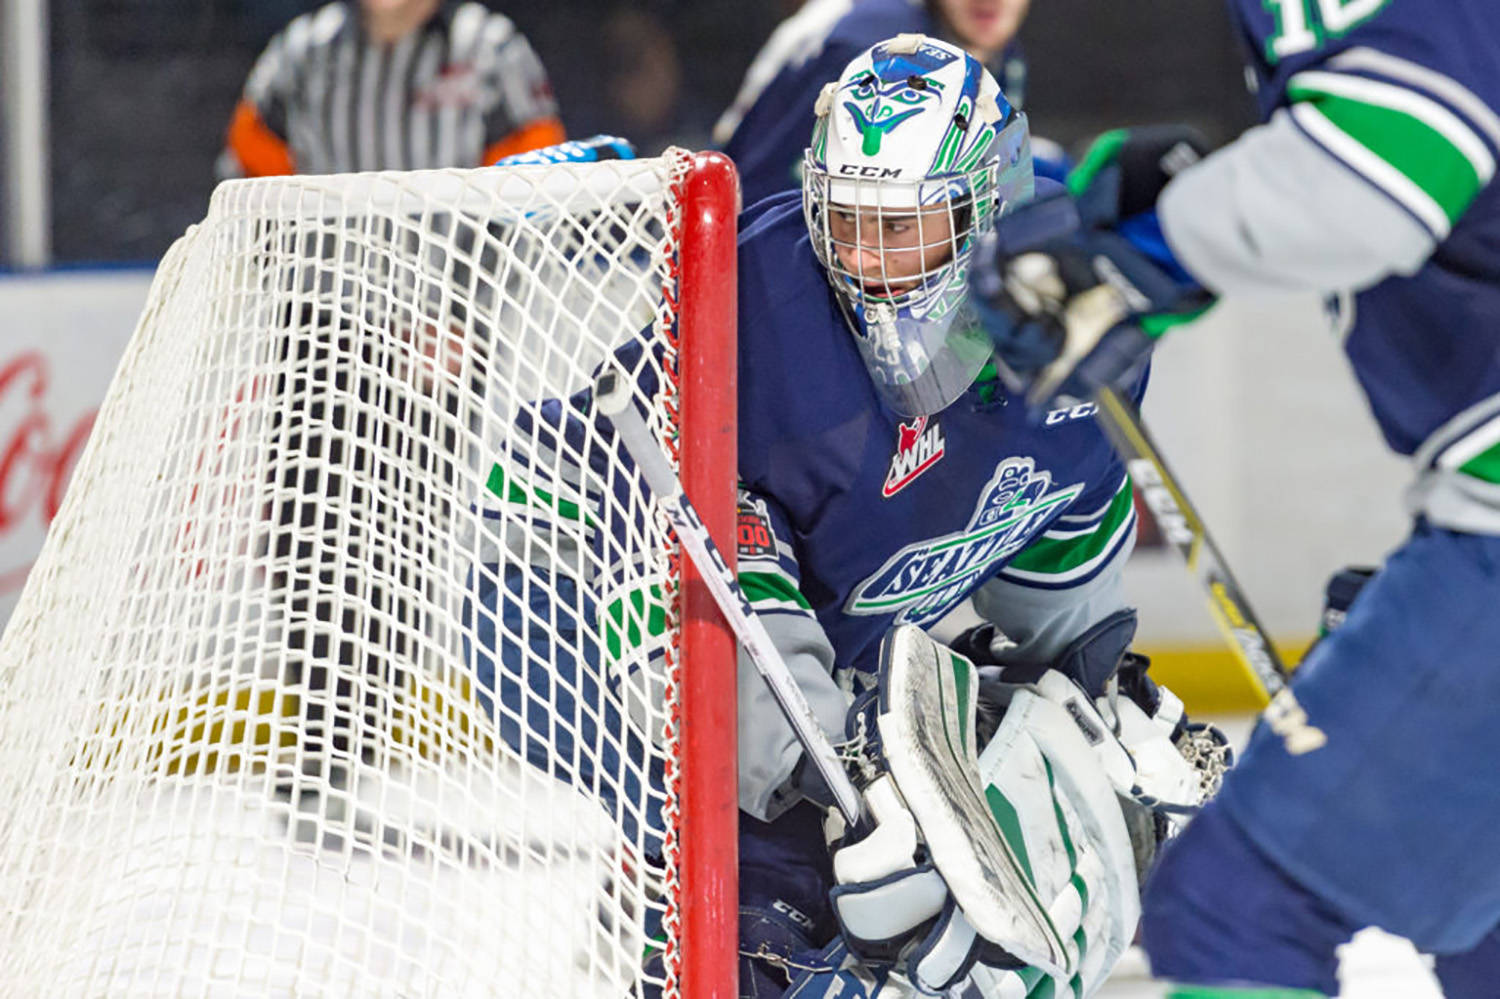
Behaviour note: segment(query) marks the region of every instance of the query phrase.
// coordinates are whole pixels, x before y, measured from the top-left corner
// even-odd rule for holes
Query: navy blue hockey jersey
[[[827,636],[846,687],[855,673],[873,673],[880,640],[895,623],[933,624],[982,584],[997,578],[1028,590],[1066,597],[1124,559],[1133,541],[1135,519],[1129,480],[1087,405],[1056,410],[1040,424],[1029,423],[1021,403],[1009,401],[999,381],[984,377],[960,399],[932,417],[904,420],[883,408],[809,240],[797,195],[783,194],[753,208],[743,220],[739,248],[739,465],[742,482],[739,541],[740,579],[761,614],[814,617]]]
[[[1392,276],[1342,302],[1348,354],[1388,443],[1400,454],[1416,454],[1420,479],[1412,498],[1414,509],[1450,527],[1500,532],[1500,187],[1492,182],[1500,147],[1500,9],[1493,0],[1231,0],[1250,52],[1262,112],[1267,118],[1284,107],[1299,130],[1366,184],[1371,185],[1429,232],[1437,246],[1422,268],[1409,276]]]

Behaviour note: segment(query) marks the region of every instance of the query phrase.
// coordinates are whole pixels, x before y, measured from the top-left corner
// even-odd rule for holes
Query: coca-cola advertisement
[[[0,629],[10,615],[59,506],[98,409],[148,291],[150,272],[134,271],[13,276],[0,279],[0,507]]]

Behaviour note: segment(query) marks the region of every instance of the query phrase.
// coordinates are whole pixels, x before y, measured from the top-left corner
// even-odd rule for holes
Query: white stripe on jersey
[[[413,108],[408,125],[410,138],[409,169],[435,168],[440,164],[437,155],[437,122],[431,106],[426,102],[416,102]],[[415,65],[415,79],[434,80],[441,64],[443,45],[437,37],[429,36],[423,40],[422,49]]]
[[[1290,107],[1289,112],[1298,125],[1333,154],[1375,184],[1405,208],[1440,240],[1447,236],[1451,227],[1446,211],[1425,191],[1399,171],[1347,134],[1308,102],[1300,102]]]
[[[382,66],[388,55],[383,47],[365,45],[360,53],[359,63],[357,101],[354,113],[357,126],[353,140],[355,145],[357,170],[376,170],[380,164],[378,139],[381,128],[381,88]]]
[[[1493,441],[1480,445],[1486,438],[1485,427],[1490,426],[1500,417],[1500,395],[1493,395],[1467,407],[1433,431],[1414,453],[1413,460],[1420,470],[1435,466],[1456,467],[1487,448]],[[1468,455],[1456,463],[1451,457],[1452,451],[1464,451]]]
[[[732,104],[715,124],[712,135],[715,144],[721,146],[727,143],[745,115],[776,76],[788,65],[800,65],[821,51],[830,32],[853,7],[854,0],[808,0],[799,10],[778,25],[754,59]]]
[[[412,65],[418,48],[418,36],[409,35],[399,41],[393,49],[382,97],[382,116],[386,124],[383,135],[382,162],[395,165],[400,169],[411,169],[406,133],[411,124],[407,119],[405,98]]]
[[[1367,47],[1356,47],[1343,52],[1328,62],[1332,69],[1373,72],[1420,87],[1448,104],[1482,130],[1496,149],[1500,151],[1500,117],[1477,96],[1449,77],[1418,64]]]
[[[1479,136],[1464,122],[1440,103],[1406,88],[1381,81],[1341,73],[1306,71],[1291,76],[1290,85],[1302,85],[1320,92],[1399,112],[1417,120],[1438,132],[1462,155],[1468,160],[1479,176],[1481,184],[1487,184],[1495,173],[1495,159]]]
[[[1113,505],[1121,489],[1129,487],[1129,479],[1127,474],[1122,476],[1110,498],[1094,510],[1079,514],[1070,514],[1057,517],[1057,523],[1072,526],[1084,524],[1093,525],[1100,521]],[[1090,525],[1078,533],[1087,533],[1094,529]]]
[[[352,141],[352,128],[350,117],[352,112],[351,83],[355,69],[356,42],[353,32],[342,34],[333,51],[332,79],[327,98],[326,113],[322,117],[329,135],[333,158],[330,163],[320,165],[320,172],[340,172],[357,169]]]

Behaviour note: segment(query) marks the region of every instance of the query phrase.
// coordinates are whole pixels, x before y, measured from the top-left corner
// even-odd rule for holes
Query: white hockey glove
[[[829,820],[835,841],[833,906],[849,949],[867,963],[889,966],[918,992],[937,995],[961,985],[988,996],[1025,995],[1043,977],[1063,987],[1077,979],[1086,994],[1106,975],[1127,945],[1139,912],[1133,853],[1116,797],[1115,785],[1130,786],[1134,769],[1088,698],[1057,673],[1036,688],[1014,690],[999,728],[982,755],[976,753],[977,674],[970,663],[915,628],[901,627],[889,634],[883,653],[878,700],[865,696],[851,712],[851,743],[875,829],[855,842],[841,842],[842,821]],[[1084,732],[1112,751],[1106,778],[1101,753]],[[1059,683],[1083,721],[1057,702]]]

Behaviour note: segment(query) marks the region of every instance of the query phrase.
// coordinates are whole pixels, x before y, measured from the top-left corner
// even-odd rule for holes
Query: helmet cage
[[[992,353],[989,342],[966,306],[968,266],[977,238],[990,229],[999,213],[1032,195],[1029,134],[1025,117],[1014,111],[992,140],[974,145],[958,169],[911,180],[849,176],[829,169],[817,133],[804,161],[802,207],[816,257],[823,266],[872,377],[885,402],[902,416],[927,415],[946,407],[970,385]]]

